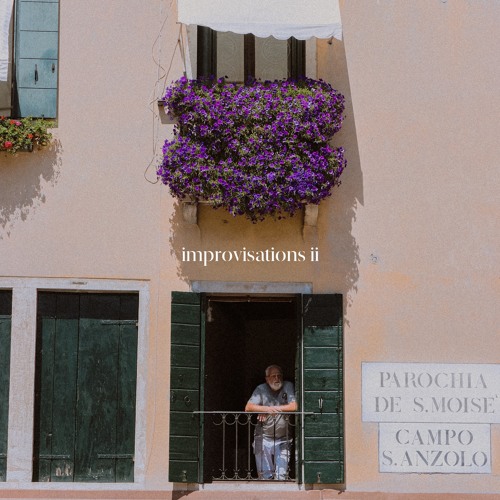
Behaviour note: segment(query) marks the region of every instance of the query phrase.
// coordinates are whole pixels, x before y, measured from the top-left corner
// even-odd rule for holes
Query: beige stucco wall
[[[500,4],[496,2],[425,0],[418,2],[341,0],[344,40],[317,43],[318,76],[329,81],[346,95],[346,122],[334,143],[345,146],[348,163],[341,187],[321,205],[317,228],[303,228],[301,218],[253,224],[201,206],[198,226],[184,224],[179,206],[155,179],[155,168],[163,140],[173,130],[158,113],[157,102],[166,83],[180,76],[183,66],[177,41],[179,31],[172,2],[160,0],[89,0],[85,2],[61,0],[60,29],[59,108],[55,146],[49,151],[0,158],[0,277],[87,278],[145,280],[150,288],[146,415],[146,487],[167,488],[169,334],[170,290],[188,290],[191,280],[312,282],[314,292],[341,292],[345,298],[346,489],[351,491],[500,492],[500,430],[493,425],[492,440],[493,473],[487,476],[378,474],[377,425],[361,421],[361,362],[372,361],[467,363],[497,363],[500,358],[498,300],[498,140],[499,98],[495,83],[500,81],[499,52]],[[319,250],[319,263],[222,263],[205,266],[180,261],[180,250],[239,250],[244,247],[251,250]]]
[[[500,6],[497,2],[429,1],[419,2],[343,2],[344,42],[359,162],[356,216],[352,233],[359,248],[359,277],[352,291],[352,305],[347,308],[346,355],[348,370],[346,375],[347,423],[346,445],[347,481],[349,488],[443,492],[500,491],[500,463],[493,457],[493,470],[490,476],[378,474],[375,466],[377,450],[376,424],[360,423],[360,363],[364,361],[388,361],[451,363],[498,363],[498,266],[499,231],[498,218],[498,160],[500,153],[497,137],[500,101],[494,82],[500,77],[498,37],[487,35],[499,30]],[[496,458],[500,445],[497,428],[492,435],[492,456]],[[334,78],[334,70],[326,69],[325,76]]]

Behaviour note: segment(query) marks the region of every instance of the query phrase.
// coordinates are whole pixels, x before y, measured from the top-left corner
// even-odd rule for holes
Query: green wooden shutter
[[[9,394],[10,372],[10,354],[11,332],[11,312],[12,296],[10,291],[0,291],[0,481],[6,481],[7,446],[8,432]]]
[[[111,482],[133,481],[135,430],[135,397],[136,391],[138,298],[136,294],[95,294],[41,293],[39,297],[39,327],[37,351],[36,414],[34,481],[78,481]]]
[[[303,379],[304,411],[315,413],[304,417],[304,483],[342,483],[344,466],[343,413],[342,341],[342,295],[323,295],[303,295]]]
[[[102,297],[98,302],[93,296],[82,296],[80,331],[78,374],[78,393],[75,454],[76,454],[75,481],[114,482],[114,457],[116,445],[116,423],[117,377],[119,330],[119,297],[115,296]]]
[[[17,0],[15,40],[16,91],[15,98],[15,114],[21,117],[30,116],[36,117],[55,118],[57,110],[58,47],[59,13],[59,0]]]
[[[117,428],[116,443],[115,476],[116,482],[133,482],[134,476],[135,430],[137,366],[138,332],[138,294],[121,296],[120,307],[120,319],[118,367],[117,372],[117,397]]]
[[[192,412],[200,409],[200,373],[202,317],[201,312],[201,294],[186,292],[173,292],[171,308],[171,349],[170,436],[169,481],[174,482],[201,482],[200,449],[200,416]]]
[[[35,431],[35,455],[34,480],[39,481],[73,481],[74,473],[74,438],[76,394],[77,359],[79,326],[79,296],[75,294],[44,293],[39,295],[38,306],[38,328],[36,373],[37,379],[35,387],[36,401],[35,419],[37,427]]]

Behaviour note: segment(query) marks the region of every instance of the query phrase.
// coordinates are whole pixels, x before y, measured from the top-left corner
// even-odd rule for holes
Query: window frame
[[[343,373],[343,296],[339,294],[293,294],[300,305],[299,331],[295,384],[299,411],[315,413],[312,415],[304,415],[301,432],[296,436],[299,461],[296,484],[344,484],[344,408]],[[205,328],[208,293],[190,292],[172,292],[171,322],[170,433],[169,480],[175,483],[204,483],[204,398]],[[314,353],[319,349],[327,349],[314,359]],[[190,447],[183,445],[189,435]],[[194,372],[187,377],[187,370]],[[336,379],[330,376],[336,371]]]
[[[8,450],[8,429],[9,407],[10,358],[11,331],[12,309],[12,294],[11,290],[0,290],[1,297],[0,302],[0,482],[6,482],[6,477]]]
[[[138,292],[139,298],[136,410],[135,430],[134,483],[126,483],[132,487],[145,484],[148,444],[144,438],[146,430],[147,384],[146,378],[148,361],[150,292],[148,282],[143,280],[70,279],[56,278],[2,278],[0,282],[0,289],[12,291],[12,322],[8,444],[7,482],[0,482],[0,490],[11,489],[14,483],[17,489],[28,489],[39,488],[51,490],[65,490],[70,489],[78,491],[88,490],[91,484],[101,489],[102,483],[79,482],[65,483],[36,483],[32,481],[33,472],[34,402],[37,295],[38,291],[58,291],[103,293]],[[107,483],[106,488],[110,490],[123,490],[123,483]]]
[[[59,58],[59,32],[60,0],[14,0],[9,33],[9,69],[6,82],[0,82],[0,96],[1,114],[13,118],[24,118],[29,116],[35,118],[56,119],[58,114]],[[35,15],[30,15],[30,9],[40,9]]]
[[[217,31],[204,26],[197,26],[197,56],[196,71],[197,77],[209,77],[217,75]],[[306,76],[306,40],[298,40],[292,37],[288,41],[288,77],[297,79]],[[256,56],[255,41],[255,36],[252,34],[244,34],[244,83],[255,76],[255,60]]]
[[[137,364],[137,332],[139,295],[135,293],[37,291],[37,340],[35,373],[34,450],[33,482],[88,482],[133,483],[133,461],[135,438],[135,416]],[[87,413],[90,406],[93,413]]]

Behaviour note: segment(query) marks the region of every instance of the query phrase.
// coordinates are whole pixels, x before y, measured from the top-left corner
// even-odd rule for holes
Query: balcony
[[[296,481],[297,451],[295,444],[295,438],[304,412],[291,412],[275,414],[266,414],[251,412],[214,411],[198,411],[194,413],[203,415],[204,427],[204,471],[205,481],[251,481],[274,480],[292,482]],[[262,434],[265,425],[266,431],[266,439],[263,452],[255,454],[255,444],[259,448],[259,437],[254,437]],[[271,457],[272,467],[265,467],[266,456]],[[267,415],[265,423],[261,420],[260,415]],[[276,468],[275,457],[278,463]]]

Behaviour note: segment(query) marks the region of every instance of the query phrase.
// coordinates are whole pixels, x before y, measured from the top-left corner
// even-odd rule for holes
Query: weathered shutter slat
[[[39,351],[40,360],[38,377],[40,377],[40,400],[42,403],[39,409],[39,430],[38,428],[39,440],[38,481],[50,481],[51,477],[52,436],[53,422],[53,414],[52,410],[54,395],[53,389],[54,351],[55,325],[56,321],[55,318],[42,318],[39,323],[41,331]]]
[[[7,444],[8,430],[9,396],[10,368],[11,321],[11,291],[0,291],[0,388],[0,481],[6,481]]]
[[[77,375],[78,331],[78,317],[73,318],[57,318],[55,328],[55,335],[53,347],[54,356],[53,361],[53,394],[52,413],[53,417],[52,424],[52,446],[51,453],[59,458],[52,460],[51,473],[51,481],[72,481],[74,470],[74,437]],[[73,301],[78,301],[78,296],[72,296]]]
[[[314,412],[314,415],[306,415],[304,419],[304,483],[342,483],[344,479],[343,475],[344,465],[343,422],[342,334],[342,295],[303,295],[303,374],[304,412]]]
[[[119,299],[117,295],[97,297],[91,295],[82,297],[79,350],[78,379],[77,425],[75,455],[75,481],[115,482],[115,460],[110,458],[98,458],[99,454],[108,456],[116,453],[116,420],[119,339],[120,329],[118,323],[104,324],[101,319],[119,319]]]
[[[173,292],[172,297],[171,349],[170,438],[169,480],[173,482],[199,482],[200,478],[199,454],[200,426],[199,416],[192,413],[199,409],[200,391],[200,359],[201,337],[201,298],[200,294],[186,292]]]
[[[51,118],[56,117],[57,105],[58,47],[59,0],[17,0],[15,39],[16,91],[16,100],[15,104],[17,108],[13,113],[19,116],[29,116]]]
[[[138,336],[137,321],[128,323],[126,319],[120,326],[119,358],[118,363],[118,381],[117,435],[116,442],[116,482],[132,482],[134,478],[135,423],[136,395],[137,349]],[[137,303],[135,310],[139,309]]]
[[[73,481],[74,461],[74,440],[78,330],[78,311],[79,303],[77,295],[57,293],[42,294],[38,304],[39,316],[39,329],[37,347],[37,364],[39,381],[37,383],[37,408],[39,425],[34,439],[38,444],[38,455],[35,460],[35,466],[39,464],[34,473],[35,481]]]

